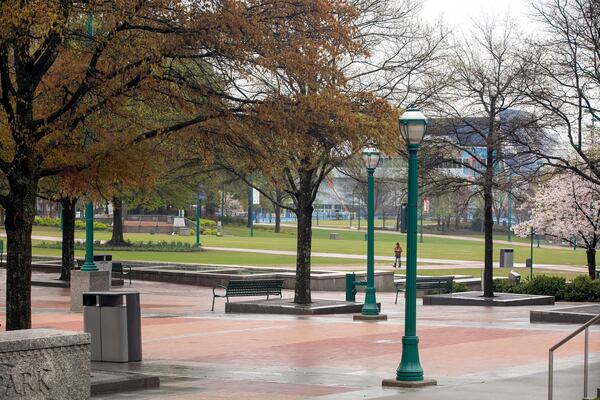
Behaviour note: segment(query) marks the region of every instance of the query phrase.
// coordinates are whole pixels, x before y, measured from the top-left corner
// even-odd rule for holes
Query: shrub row
[[[43,226],[56,227],[60,227],[60,218],[44,217],[37,217],[37,215],[34,219],[34,225]],[[109,225],[98,221],[94,221],[94,230],[109,230]],[[85,229],[85,221],[79,220],[75,220],[75,229]]]
[[[557,301],[585,301],[596,302],[600,301],[600,280],[592,280],[589,276],[585,275],[577,276],[573,281],[569,282],[563,277],[544,275],[537,275],[530,280],[526,280],[517,285],[506,280],[494,280],[494,291],[498,292],[554,296]]]
[[[128,241],[129,246],[119,247],[108,244],[101,244],[99,240],[94,242],[95,247],[105,250],[132,251],[148,251],[183,252],[199,251],[192,243],[177,241],[178,242],[173,241],[169,242],[165,241],[157,242],[132,242]],[[61,248],[61,243],[57,242],[43,242],[35,247],[42,248]],[[78,241],[75,245],[75,249],[80,250],[85,250],[85,245]]]

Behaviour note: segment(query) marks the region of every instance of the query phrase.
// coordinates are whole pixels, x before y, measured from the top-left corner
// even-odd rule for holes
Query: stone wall
[[[0,400],[77,400],[90,398],[90,336],[86,333],[77,333],[46,329],[33,329],[0,333]]]

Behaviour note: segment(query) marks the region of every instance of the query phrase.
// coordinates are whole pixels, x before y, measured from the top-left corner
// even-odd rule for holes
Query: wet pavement
[[[99,367],[108,370],[125,370],[160,375],[162,388],[94,398],[103,399],[261,399],[266,397],[277,399],[459,399],[546,399],[548,348],[573,331],[578,325],[560,324],[530,324],[528,310],[542,310],[575,304],[563,302],[553,306],[514,307],[509,308],[422,306],[419,299],[417,328],[420,339],[420,356],[426,377],[438,379],[438,386],[419,389],[381,388],[381,380],[393,377],[401,357],[405,304],[394,305],[395,293],[377,293],[388,321],[371,322],[353,321],[352,315],[306,316],[251,314],[224,314],[224,301],[217,300],[214,313],[210,311],[212,296],[211,288],[152,282],[135,281],[130,289],[127,284],[123,290],[140,290],[142,305],[143,345],[143,362],[126,364],[101,363]],[[69,289],[45,287],[33,287],[33,326],[69,330],[83,330],[82,315],[69,312]],[[583,396],[583,337],[578,337],[556,352],[555,359],[555,399],[575,399]],[[590,330],[590,393],[595,393],[600,384],[600,326]],[[344,299],[344,292],[313,292],[313,298],[339,300]],[[292,298],[293,292],[284,290],[284,298]],[[41,278],[49,278],[44,274],[34,274]]]

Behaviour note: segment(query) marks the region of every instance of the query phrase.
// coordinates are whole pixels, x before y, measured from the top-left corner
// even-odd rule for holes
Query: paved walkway
[[[496,399],[546,399],[547,349],[574,329],[573,325],[529,324],[529,309],[547,309],[543,306],[507,308],[418,306],[417,314],[421,361],[427,376],[438,379],[440,386],[417,390],[381,388],[381,379],[393,377],[401,357],[404,311],[404,304],[393,305],[394,293],[377,293],[389,320],[384,322],[354,322],[351,315],[307,316],[224,314],[224,301],[217,301],[215,312],[210,312],[211,288],[135,281],[130,289],[141,291],[144,361],[140,363],[98,365],[107,369],[125,369],[161,375],[162,389],[98,397],[98,399],[176,400],[260,399],[269,398],[285,400],[308,399],[334,400],[375,399],[443,399],[447,400]],[[82,315],[68,312],[69,289],[32,287],[34,326],[73,330],[82,330]],[[581,386],[582,343],[579,337],[556,354],[556,399],[582,398]],[[590,332],[591,368],[591,388],[600,387],[600,327],[594,327]],[[343,299],[343,292],[313,292],[313,298]],[[0,271],[0,312],[4,304],[4,271]],[[283,297],[291,298],[294,293],[286,290]]]

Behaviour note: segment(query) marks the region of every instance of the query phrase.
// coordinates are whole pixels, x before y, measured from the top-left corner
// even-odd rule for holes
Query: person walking
[[[394,247],[395,259],[394,266],[392,267],[397,268],[395,267],[401,268],[401,262],[402,248],[399,243],[400,242],[397,242],[395,248]]]

